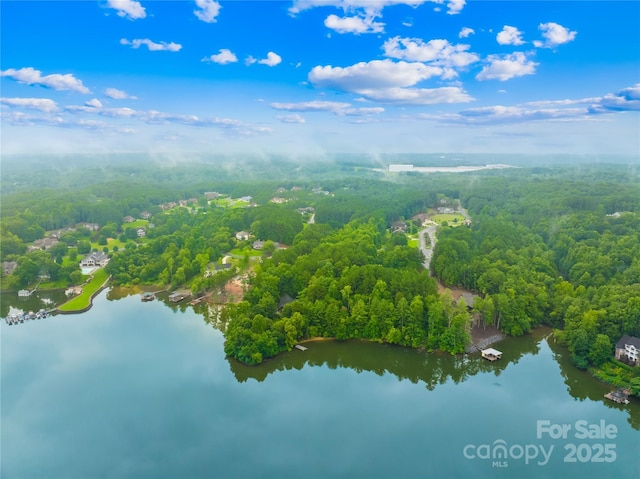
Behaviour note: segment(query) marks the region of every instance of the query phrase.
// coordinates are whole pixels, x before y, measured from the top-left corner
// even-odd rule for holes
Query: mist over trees
[[[93,250],[106,248],[111,258],[107,269],[116,285],[156,284],[187,288],[197,294],[219,288],[248,264],[245,257],[223,274],[207,275],[207,271],[235,248],[250,248],[252,241],[236,239],[235,232],[246,231],[266,244],[263,261],[252,269],[243,303],[226,308],[226,352],[248,363],[257,363],[307,338],[323,336],[366,339],[459,353],[469,341],[470,307],[484,325],[494,325],[510,335],[521,335],[542,324],[557,328],[556,337],[565,342],[577,366],[600,365],[613,355],[613,346],[623,334],[640,336],[640,183],[637,170],[628,165],[584,163],[580,168],[543,165],[516,169],[450,174],[385,173],[376,161],[346,156],[337,162],[293,162],[284,158],[255,163],[239,160],[217,165],[201,160],[171,166],[123,160],[76,169],[73,161],[58,170],[12,166],[3,171],[0,236],[1,261],[16,262],[14,273],[3,277],[3,287],[25,287],[43,276],[68,285],[79,282],[79,258]],[[472,226],[440,227],[429,274],[422,267],[422,256],[402,232],[389,234],[394,221],[405,220],[415,234],[417,223],[407,220],[436,206],[443,197],[468,209]],[[480,294],[472,306],[437,292],[435,277],[446,286],[460,286]],[[251,196],[251,203],[239,208],[210,204],[203,193],[213,191],[231,198]],[[143,239],[123,218],[144,212],[152,214]],[[44,250],[32,245],[58,230],[59,243]],[[161,205],[182,200],[190,204],[163,210]],[[97,223],[98,231],[75,226],[85,223]],[[120,243],[108,249],[107,245],[116,238]],[[280,205],[270,201],[280,195]]]

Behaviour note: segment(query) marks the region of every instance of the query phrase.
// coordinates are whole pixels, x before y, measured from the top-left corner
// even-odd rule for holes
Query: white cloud
[[[107,88],[105,91],[105,95],[110,98],[115,99],[137,99],[137,97],[129,95],[124,91],[114,88]]]
[[[136,0],[108,0],[108,7],[117,10],[117,16],[128,18],[133,20],[145,18],[146,16],[145,8]]]
[[[459,87],[443,87],[430,89],[424,88],[395,88],[375,89],[364,89],[357,92],[370,100],[391,103],[414,105],[427,105],[440,104],[463,103],[469,102],[475,100],[463,90]]]
[[[473,53],[467,52],[469,45],[463,44],[452,45],[447,40],[441,39],[435,39],[425,43],[423,40],[415,38],[406,38],[394,37],[386,41],[383,46],[385,56],[403,60],[422,62],[431,62],[435,65],[453,68],[461,68],[466,66],[479,60],[479,56]]]
[[[374,60],[369,62],[361,62],[348,67],[317,66],[312,69],[308,76],[309,80],[317,87],[335,89],[352,92],[358,92],[364,89],[371,89],[412,86],[421,81],[436,76],[442,75],[443,69],[438,67],[428,66],[421,63],[411,63],[403,61],[397,62],[390,60]]]
[[[379,16],[385,7],[400,5],[406,5],[415,8],[426,3],[431,3],[442,4],[446,2],[448,8],[447,13],[451,15],[460,13],[467,1],[463,0],[293,0],[293,3],[289,10],[290,15],[294,16],[302,11],[318,7],[333,7],[340,8],[346,12],[350,12],[363,11],[370,15]],[[437,11],[441,11],[438,7]]]
[[[217,1],[211,0],[196,0],[196,4],[199,9],[194,10],[195,16],[202,21],[208,23],[215,23],[221,7]]]
[[[533,42],[536,47],[541,48],[553,48],[559,45],[567,43],[575,39],[577,32],[575,31],[571,31],[563,26],[553,22],[541,23],[538,28],[542,33],[542,35],[545,40],[544,42],[538,41]]]
[[[130,118],[138,116],[139,112],[133,109],[126,107],[121,107],[119,108],[105,108],[100,110],[99,113],[104,116],[116,118]]]
[[[422,81],[437,76],[444,78],[449,78],[456,75],[453,70],[436,66],[425,65],[424,63],[386,60],[375,60],[370,62],[362,62],[348,67],[316,66],[310,72],[308,78],[315,87],[335,89],[361,95],[366,99],[375,101],[408,104],[417,104],[421,105],[430,104],[467,102],[473,99],[459,87],[447,87],[430,89],[424,88],[410,88]]]
[[[319,7],[334,7],[341,8],[345,11],[354,11],[359,9],[363,9],[372,12],[379,12],[384,8],[388,6],[399,5],[408,5],[412,7],[416,7],[432,0],[294,0],[292,5],[289,9],[289,13],[293,15],[312,8]],[[442,0],[437,0],[437,3],[442,3]]]
[[[339,113],[340,115],[351,116],[364,116],[377,115],[383,113],[385,109],[381,107],[363,107],[359,108],[347,108]]]
[[[124,38],[120,39],[120,44],[125,45],[130,45],[137,50],[140,46],[145,45],[151,51],[163,51],[178,52],[182,47],[182,45],[173,42],[169,43],[163,42],[158,43],[154,42],[149,39],[134,39],[130,41]]]
[[[250,55],[246,57],[244,62],[245,64],[245,65],[249,66],[257,62],[258,60],[252,56]]]
[[[2,97],[0,99],[0,103],[15,107],[19,107],[38,110],[49,113],[58,111],[58,107],[55,101],[50,99],[36,98],[8,98]]]
[[[348,33],[358,34],[367,33],[380,33],[384,31],[384,23],[376,22],[374,21],[375,17],[371,16],[357,16],[343,17],[341,18],[331,13],[325,20],[323,25],[341,34]]]
[[[457,14],[461,12],[467,1],[463,0],[449,0],[447,4],[448,9],[447,13],[451,15]]]
[[[515,27],[507,25],[504,25],[503,30],[498,33],[496,38],[498,43],[501,45],[520,45],[524,44],[522,37],[523,32],[520,31]]]
[[[625,88],[620,90],[615,94],[608,94],[600,99],[598,104],[590,106],[590,112],[595,113],[599,113],[617,111],[640,111],[640,82],[631,87]]]
[[[297,114],[293,114],[291,115],[285,115],[275,116],[277,117],[275,118],[284,123],[299,124],[306,123],[305,119],[301,116]]]
[[[85,104],[86,106],[94,108],[102,108],[103,105],[102,104],[97,98],[95,98],[85,102]]]
[[[276,110],[280,110],[298,112],[315,112],[326,111],[335,113],[336,112],[351,107],[350,103],[343,102],[321,101],[307,101],[309,102],[285,103],[271,103],[270,106]]]
[[[350,103],[344,102],[322,101],[314,101],[291,103],[271,103],[270,106],[276,110],[280,110],[296,112],[329,112],[339,116],[359,116],[376,115],[386,111],[381,107],[368,107],[358,108],[352,107]]]
[[[282,59],[279,55],[275,53],[270,51],[267,55],[267,58],[258,61],[259,64],[263,64],[272,67],[277,65],[281,63]]]
[[[487,80],[496,79],[501,81],[505,81],[512,78],[531,74],[535,73],[535,69],[538,64],[532,61],[528,60],[525,54],[521,52],[514,52],[513,54],[503,55],[488,55],[487,60],[488,64],[484,66],[482,70],[476,77],[477,80]]]
[[[613,94],[607,94],[601,97],[593,97],[576,99],[548,100],[529,102],[513,106],[495,105],[463,110],[458,113],[440,115],[426,114],[419,114],[419,118],[434,120],[446,123],[473,125],[504,124],[551,121],[556,122],[579,122],[590,121],[605,115],[610,115],[627,111],[640,111],[640,83],[630,87],[624,88]]]
[[[224,64],[233,63],[238,61],[236,55],[227,49],[220,49],[218,54],[214,54],[201,60],[204,62],[212,62],[224,65]]]
[[[475,34],[475,30],[469,27],[463,27],[459,33],[459,38],[466,38],[473,34]]]
[[[0,76],[8,77],[22,83],[30,85],[40,85],[57,90],[67,90],[74,91],[85,94],[91,93],[89,89],[83,85],[83,83],[71,74],[53,74],[42,76],[42,72],[31,67],[18,69],[8,69],[0,72]]]

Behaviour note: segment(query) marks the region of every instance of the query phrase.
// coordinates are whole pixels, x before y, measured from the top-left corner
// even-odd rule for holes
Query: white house
[[[80,263],[80,267],[90,267],[103,266],[107,264],[109,260],[109,258],[106,253],[102,252],[96,252],[88,255],[83,258]]]
[[[635,337],[625,335],[616,343],[615,358],[619,360],[623,360],[629,363],[635,364],[637,367],[640,363],[639,359],[640,347],[640,339]]]

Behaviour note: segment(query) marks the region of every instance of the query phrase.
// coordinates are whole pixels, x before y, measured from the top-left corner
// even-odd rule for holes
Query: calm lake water
[[[307,352],[291,351],[252,369],[224,358],[222,334],[188,306],[170,307],[158,301],[141,303],[138,295],[119,299],[105,291],[97,297],[91,310],[81,315],[59,316],[12,326],[1,324],[1,478],[329,478],[333,477],[400,478],[494,478],[640,478],[640,403],[620,407],[602,398],[609,388],[570,366],[562,349],[542,338],[546,333],[505,341],[495,346],[505,353],[502,360],[493,364],[476,356],[454,357],[370,343],[330,341],[311,343]],[[595,437],[582,437],[585,430]]]

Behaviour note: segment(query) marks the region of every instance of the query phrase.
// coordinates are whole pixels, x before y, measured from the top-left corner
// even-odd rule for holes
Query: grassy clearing
[[[257,250],[250,248],[236,248],[231,250],[228,254],[240,256],[244,256],[248,253],[250,257],[251,256],[262,256],[263,252],[259,250]]]
[[[139,228],[147,228],[150,221],[142,219],[138,219],[133,222],[129,223],[125,223],[123,226],[123,229],[130,228],[138,229]]]
[[[84,285],[83,286],[83,292],[58,308],[60,309],[58,310],[68,312],[81,311],[90,306],[92,295],[104,284],[108,277],[108,275],[104,269],[105,268],[100,268],[93,273],[93,277],[90,282]]]
[[[416,237],[408,237],[408,246],[414,248],[419,248],[420,244],[420,242],[418,238]]]
[[[437,214],[432,216],[431,219],[435,222],[439,224],[446,222],[450,225],[461,224],[465,221],[465,217],[462,214],[456,213],[452,214]]]

